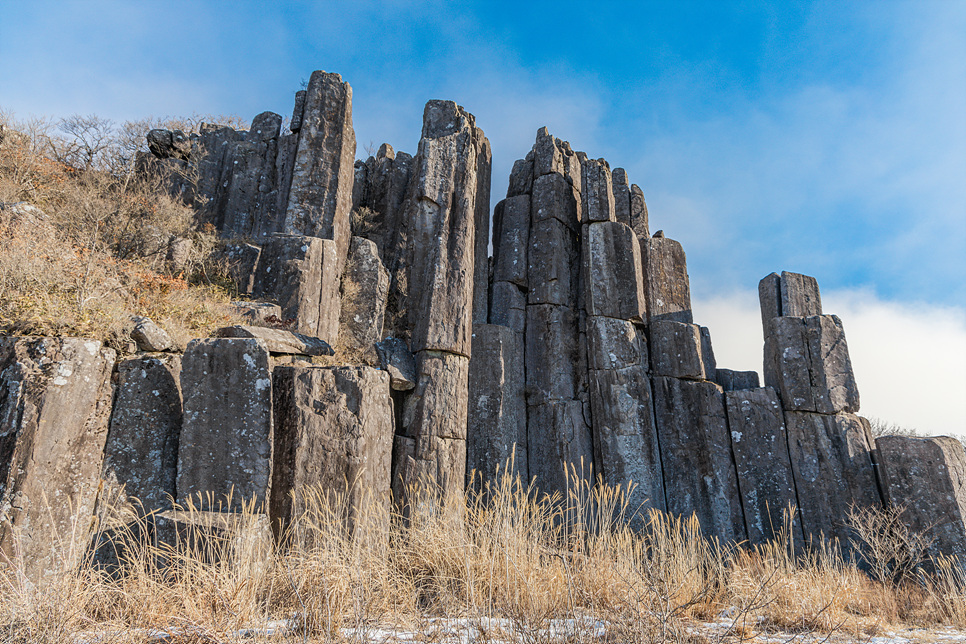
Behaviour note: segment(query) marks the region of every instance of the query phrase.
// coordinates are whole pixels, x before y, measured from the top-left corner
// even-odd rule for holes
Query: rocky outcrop
[[[690,287],[686,264],[686,258],[683,248],[679,242],[665,237],[652,237],[640,239],[644,270],[646,277],[646,293],[649,321],[669,320],[689,324],[693,322],[690,295]]]
[[[50,572],[77,567],[86,548],[98,493],[103,452],[107,436],[112,392],[110,377],[115,357],[113,350],[102,347],[100,342],[74,338],[28,338],[4,337],[0,339],[0,519],[0,551],[5,559],[19,566],[29,579],[38,580]]]
[[[333,355],[334,351],[330,345],[321,339],[290,332],[280,329],[256,326],[235,325],[235,326],[218,328],[214,333],[214,337],[227,338],[258,339],[271,354],[289,354],[311,356],[322,356]]]
[[[349,256],[341,283],[341,313],[339,331],[339,346],[372,363],[375,355],[375,344],[382,340],[386,306],[389,289],[389,276],[379,257],[377,245],[373,241],[353,236],[350,247]]]

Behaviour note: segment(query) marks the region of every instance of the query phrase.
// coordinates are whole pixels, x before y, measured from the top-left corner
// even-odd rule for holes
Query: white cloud
[[[823,293],[823,311],[838,315],[843,322],[861,399],[861,415],[882,419],[927,435],[966,434],[966,309],[884,301],[867,291],[834,290]],[[757,293],[749,290],[708,298],[695,298],[693,305],[696,322],[710,328],[718,365],[723,368],[761,371],[762,335]]]

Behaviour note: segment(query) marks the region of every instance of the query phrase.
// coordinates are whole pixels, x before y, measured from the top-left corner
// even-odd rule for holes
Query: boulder
[[[378,248],[374,242],[354,236],[350,245],[349,257],[342,277],[341,296],[341,316],[339,330],[339,344],[343,348],[356,353],[363,352],[367,355],[374,352],[374,344],[382,339],[387,297],[389,289],[389,275],[383,266],[379,257]]]
[[[255,339],[218,338],[194,340],[189,343],[183,359],[181,376],[184,416],[178,454],[177,497],[182,501],[192,498],[200,509],[240,510],[244,502],[254,499],[257,505],[266,502],[271,477],[272,393],[269,352],[263,341]]]
[[[157,352],[174,351],[176,348],[168,333],[147,317],[139,317],[135,319],[135,326],[131,333],[131,337],[135,342],[139,350],[149,352]]]
[[[344,502],[348,509],[349,530],[353,530],[363,511],[370,513],[380,508],[385,515],[378,523],[388,523],[391,456],[394,431],[393,411],[390,396],[390,377],[386,372],[370,367],[278,367],[273,373],[275,430],[274,437],[274,461],[269,512],[274,529],[279,530],[303,514],[314,493],[324,492],[333,495],[327,499],[335,507]]]
[[[966,561],[966,453],[959,439],[944,436],[928,438],[904,436],[881,436],[875,440],[875,454],[881,475],[885,500],[894,507],[902,509],[901,518],[911,531],[929,536],[935,540],[929,550],[932,556],[956,557],[961,562]]]
[[[604,221],[586,226],[583,238],[583,270],[586,277],[583,281],[586,287],[586,310],[589,315],[606,317],[643,322],[647,319],[646,304],[643,286],[643,271],[638,240],[631,228],[615,221]]]
[[[214,333],[214,337],[225,338],[252,339],[260,340],[262,344],[271,354],[291,354],[311,356],[324,356],[333,355],[333,349],[322,339],[273,328],[253,326],[237,325],[217,329]]]
[[[850,414],[827,415],[803,412],[785,411],[785,424],[788,436],[789,454],[794,477],[805,539],[815,545],[823,539],[837,540],[847,557],[853,555],[850,540],[854,535],[847,526],[849,510],[882,506],[870,450],[869,427],[867,419]]]
[[[760,388],[759,377],[757,371],[740,371],[718,368],[715,371],[714,381],[725,391],[746,390]]]
[[[388,337],[375,345],[382,369],[389,373],[392,390],[400,391],[408,391],[415,388],[417,377],[415,360],[404,340],[392,337]]]
[[[334,241],[336,254],[336,277],[340,277],[350,241],[350,219],[356,143],[352,122],[352,89],[338,74],[315,71],[311,76],[306,91],[283,228],[285,233],[315,237]]]
[[[180,378],[182,360],[180,355],[140,356],[118,362],[116,391],[104,453],[103,478],[113,485],[123,486],[127,496],[140,501],[140,508],[147,512],[170,508],[170,499],[176,496],[177,463],[179,443],[183,417]]]
[[[523,288],[527,288],[528,270],[527,251],[529,244],[530,212],[530,196],[526,194],[509,198],[498,203],[494,211],[493,259],[494,263],[493,278],[494,282],[504,281],[513,283]]]
[[[741,497],[749,543],[753,545],[761,545],[777,539],[786,525],[785,513],[793,511],[790,538],[799,548],[805,543],[798,511],[798,503],[788,450],[788,445],[782,409],[776,392],[769,387],[735,391],[726,391],[725,396],[732,451],[736,463],[738,486]]]
[[[283,322],[294,324],[295,331],[308,336],[319,337],[332,344],[338,336],[340,307],[338,254],[334,241],[296,235],[275,234],[270,236],[264,246],[255,279],[253,293],[255,297],[274,301],[281,306]]]
[[[701,380],[715,380],[716,368],[713,353],[710,349],[710,337],[705,327],[669,320],[653,320],[649,326],[651,368],[654,375]]]
[[[778,391],[786,410],[813,411],[818,413],[855,412],[859,411],[859,395],[856,385],[841,319],[833,314],[807,317],[776,317],[771,319],[765,338],[766,385],[773,387]]]
[[[692,314],[689,282],[686,263],[686,256],[680,243],[670,238],[658,237],[640,239],[644,267],[645,289],[649,321],[668,320],[692,324]]]
[[[525,484],[528,480],[526,406],[524,394],[525,385],[523,340],[521,335],[506,327],[486,324],[474,325],[473,346],[473,358],[470,362],[468,382],[467,485],[497,481],[497,474],[504,475],[511,460],[513,466],[510,471],[513,476],[519,475]],[[474,481],[471,475],[474,470],[479,478]]]
[[[151,129],[146,136],[148,148],[157,158],[162,159],[173,158],[183,160],[189,160],[191,149],[191,141],[181,130]]]
[[[585,159],[581,165],[582,223],[603,222],[616,222],[615,209],[615,201],[611,171],[605,159]]]
[[[715,383],[694,381],[658,376],[653,378],[655,412],[658,435],[660,442],[668,513],[681,516],[696,515],[706,536],[718,538],[722,542],[741,542],[747,537],[737,482],[737,476],[733,459],[722,390]]]
[[[36,582],[52,571],[73,569],[80,564],[89,537],[99,487],[103,450],[107,436],[112,392],[110,378],[116,354],[96,341],[76,338],[34,338],[0,337],[0,554],[20,568],[28,580]]]

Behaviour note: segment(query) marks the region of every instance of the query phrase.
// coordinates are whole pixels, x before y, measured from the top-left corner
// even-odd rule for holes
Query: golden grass
[[[738,640],[773,631],[798,636],[839,633],[862,638],[896,624],[966,626],[966,581],[959,569],[945,562],[937,575],[915,584],[892,585],[876,582],[829,551],[797,557],[785,538],[758,548],[723,548],[701,536],[698,521],[652,513],[640,533],[627,527],[624,490],[589,485],[577,478],[567,499],[539,498],[519,481],[504,477],[495,485],[464,494],[441,495],[429,485],[413,492],[406,513],[389,513],[389,498],[370,494],[354,509],[345,497],[317,489],[304,490],[299,505],[308,509],[285,530],[279,545],[268,536],[266,519],[251,508],[238,515],[208,515],[188,506],[178,516],[196,528],[173,547],[153,545],[144,526],[150,522],[128,509],[103,522],[102,529],[123,527],[123,575],[89,565],[62,573],[33,587],[10,565],[5,572],[0,613],[0,630],[9,642],[68,642],[84,631],[112,635],[107,641],[132,641],[147,629],[175,629],[190,641],[242,641],[241,631],[284,620],[288,635],[306,641],[361,641],[376,628],[427,632],[434,618],[460,618],[492,637],[529,642],[552,641],[686,642],[707,640],[692,629],[705,620],[724,623],[718,633]],[[566,633],[550,634],[549,628],[568,624]],[[271,641],[278,633],[254,641]],[[594,630],[603,623],[606,635]]]

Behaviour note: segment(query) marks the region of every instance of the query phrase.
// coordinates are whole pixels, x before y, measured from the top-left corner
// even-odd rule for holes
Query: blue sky
[[[647,196],[652,226],[685,244],[696,301],[736,298],[746,310],[756,306],[752,293],[760,278],[771,271],[792,270],[817,276],[824,292],[862,294],[846,301],[873,301],[920,314],[923,334],[930,334],[930,320],[952,320],[952,358],[963,365],[966,349],[959,334],[966,321],[966,0],[843,2],[366,2],[0,2],[0,106],[18,116],[93,113],[118,120],[197,113],[233,113],[249,118],[266,109],[290,115],[293,93],[315,68],[338,72],[352,85],[359,157],[370,140],[411,152],[417,147],[423,103],[430,98],[454,99],[474,113],[494,146],[494,203],[503,192],[513,160],[525,155],[541,125],[589,154],[625,168]],[[949,418],[966,433],[966,380],[954,380],[949,395],[960,400]],[[891,319],[878,320],[886,353],[911,342],[889,334]],[[949,366],[950,355],[936,355],[936,374]],[[912,344],[912,353],[951,351]],[[761,348],[753,350],[750,367],[756,368]]]

